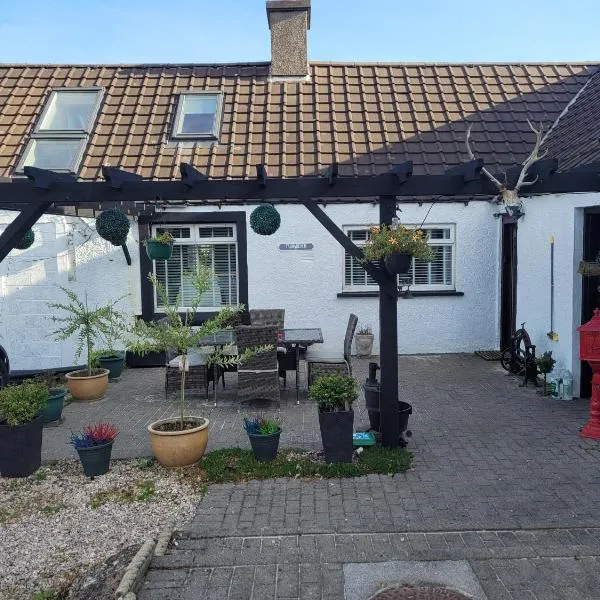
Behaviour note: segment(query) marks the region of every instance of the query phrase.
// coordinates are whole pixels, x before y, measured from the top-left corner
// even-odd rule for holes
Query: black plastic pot
[[[401,434],[407,429],[409,417],[412,413],[412,405],[398,400],[399,424],[399,433]],[[380,432],[381,430],[381,412],[379,408],[374,408],[367,407],[371,429]]]
[[[41,466],[41,456],[43,421],[39,415],[35,420],[22,425],[10,426],[5,423],[0,424],[0,475],[4,477],[25,477],[32,474]]]
[[[319,421],[326,462],[335,462],[348,463],[352,462],[353,446],[353,426],[354,414],[352,410],[347,411],[337,411],[327,412],[319,411]]]
[[[260,462],[268,462],[273,461],[276,457],[280,439],[281,430],[276,433],[265,435],[248,434],[248,435],[255,459]]]
[[[114,441],[100,446],[94,446],[87,448],[78,448],[77,451],[83,467],[84,473],[86,476],[91,477],[102,475],[108,472],[110,463],[111,454]]]
[[[126,363],[129,368],[137,368],[164,367],[166,362],[166,352],[150,352],[142,356],[136,352],[126,351]]]
[[[109,370],[109,379],[115,379],[121,376],[125,361],[125,353],[116,353],[112,355],[105,355],[99,357],[98,361],[101,367]]]
[[[396,252],[384,258],[385,265],[388,271],[393,274],[405,274],[409,272],[412,262],[412,255],[409,254]]]
[[[51,388],[49,391],[49,395],[47,399],[46,406],[42,409],[41,414],[42,420],[44,424],[60,420],[61,418],[62,412],[64,405],[64,401],[67,391],[65,388],[59,387],[61,388]]]

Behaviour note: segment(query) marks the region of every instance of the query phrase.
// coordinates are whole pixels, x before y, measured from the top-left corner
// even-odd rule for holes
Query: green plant
[[[50,308],[61,310],[65,312],[65,316],[51,316],[52,321],[60,324],[60,329],[51,333],[57,341],[63,341],[75,335],[77,336],[75,355],[76,361],[81,355],[84,348],[86,349],[87,369],[89,377],[93,374],[93,350],[95,343],[109,335],[112,320],[116,311],[114,307],[125,295],[109,304],[92,309],[88,308],[87,293],[84,302],[80,300],[74,292],[58,285],[68,298],[68,303],[49,303]]]
[[[537,358],[536,362],[538,369],[543,375],[544,380],[543,395],[547,395],[547,374],[552,372],[556,361],[552,356],[552,351],[544,352],[542,356]]]
[[[156,242],[165,245],[170,245],[174,243],[174,238],[171,233],[167,231],[163,231],[163,232],[144,241],[144,244],[146,244],[150,241]]]
[[[311,385],[309,394],[311,399],[317,402],[320,411],[343,411],[349,409],[358,396],[358,389],[355,381],[351,376],[334,374],[320,377]]]
[[[250,216],[250,224],[253,231],[260,235],[271,235],[277,231],[280,226],[281,220],[280,214],[272,204],[267,203],[260,206],[253,210]]]
[[[358,335],[372,335],[372,330],[370,326],[371,325],[363,325],[358,327],[357,332]]]
[[[109,305],[105,326],[100,333],[100,337],[104,345],[104,348],[97,350],[97,359],[104,356],[113,356],[118,353],[117,346],[119,342],[125,340],[125,335],[128,330],[128,325],[125,313],[115,309],[113,305]]]
[[[271,435],[281,431],[281,426],[277,421],[258,417],[252,418],[244,418],[244,427],[247,433],[251,435]]]
[[[364,258],[363,262],[383,259],[383,258],[397,252],[411,255],[421,260],[430,261],[435,258],[436,252],[427,242],[426,234],[423,230],[409,228],[399,224],[395,226],[384,225],[371,227],[370,232],[370,237],[362,248]]]
[[[10,385],[0,390],[0,422],[5,422],[10,426],[22,425],[32,421],[38,416],[45,405],[48,397],[48,386],[44,383],[32,380],[28,380],[16,385]]]
[[[58,600],[58,596],[56,592],[52,590],[44,590],[36,592],[31,596],[31,600]]]
[[[30,229],[25,232],[23,236],[14,246],[18,249],[24,250],[32,246],[35,240],[34,230]]]
[[[101,213],[96,219],[96,229],[98,234],[115,246],[120,246],[125,244],[130,227],[130,223],[126,214],[121,209],[108,209]]]

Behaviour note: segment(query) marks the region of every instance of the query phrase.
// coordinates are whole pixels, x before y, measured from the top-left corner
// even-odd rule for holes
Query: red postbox
[[[596,440],[600,440],[600,310],[596,307],[592,319],[578,328],[580,335],[580,359],[587,361],[590,365],[593,372],[592,387],[592,395],[590,405],[590,417],[588,422],[580,432],[581,437],[591,438]]]

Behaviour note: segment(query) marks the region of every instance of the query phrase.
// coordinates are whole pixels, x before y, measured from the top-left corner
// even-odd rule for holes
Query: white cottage
[[[337,162],[340,176],[380,174],[405,161],[412,160],[415,174],[438,174],[469,159],[463,142],[471,124],[473,149],[491,171],[500,173],[527,157],[533,138],[527,119],[553,124],[590,78],[594,64],[348,64],[307,62],[307,32],[310,25],[310,1],[271,0],[266,4],[272,43],[272,61],[258,64],[196,65],[0,65],[0,177],[22,177],[24,165],[76,174],[83,181],[102,181],[101,165],[115,166],[155,180],[179,179],[179,163],[189,163],[212,179],[253,179],[256,165],[264,164],[270,177],[293,177],[319,174]],[[49,302],[59,298],[57,283],[102,304],[125,293],[128,312],[150,320],[162,314],[146,278],[153,269],[174,296],[182,290],[182,274],[194,265],[200,252],[209,253],[217,284],[203,309],[207,314],[226,303],[244,303],[253,308],[285,308],[287,326],[320,326],[328,349],[340,351],[349,313],[353,312],[378,335],[377,286],[303,206],[278,205],[283,224],[273,236],[258,236],[248,225],[253,206],[221,202],[218,206],[174,204],[162,197],[157,213],[136,218],[127,241],[133,264],[128,266],[121,251],[98,237],[93,220],[102,207],[71,208],[56,206],[35,225],[36,242],[28,250],[13,250],[0,264],[0,343],[7,349],[14,370],[49,368],[74,364],[72,344],[52,342]],[[433,264],[414,262],[410,275],[411,299],[402,300],[397,311],[400,353],[468,352],[501,347],[514,328],[516,310],[514,281],[507,287],[508,228],[491,199],[462,197],[452,200],[435,198],[405,199],[399,204],[401,222],[424,227],[439,254]],[[369,225],[378,222],[378,208],[372,198],[359,197],[350,202],[329,202],[324,210],[358,245],[366,239]],[[176,237],[173,256],[167,263],[151,263],[140,243],[153,232],[167,229]],[[526,218],[519,222],[519,237],[532,219],[528,201]],[[14,218],[13,211],[0,212],[0,229]]]

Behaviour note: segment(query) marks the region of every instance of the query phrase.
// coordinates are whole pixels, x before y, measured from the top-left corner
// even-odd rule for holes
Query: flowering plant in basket
[[[93,425],[88,425],[84,427],[82,432],[77,433],[71,432],[70,442],[75,449],[90,448],[104,445],[113,442],[117,436],[119,432],[118,428],[114,425],[109,423],[100,423]]]
[[[381,260],[395,253],[399,253],[408,254],[420,260],[431,261],[435,256],[435,251],[427,242],[426,233],[421,229],[409,228],[400,224],[393,226],[384,224],[379,226],[370,227],[370,237],[362,248],[364,256],[364,261],[368,261]]]

